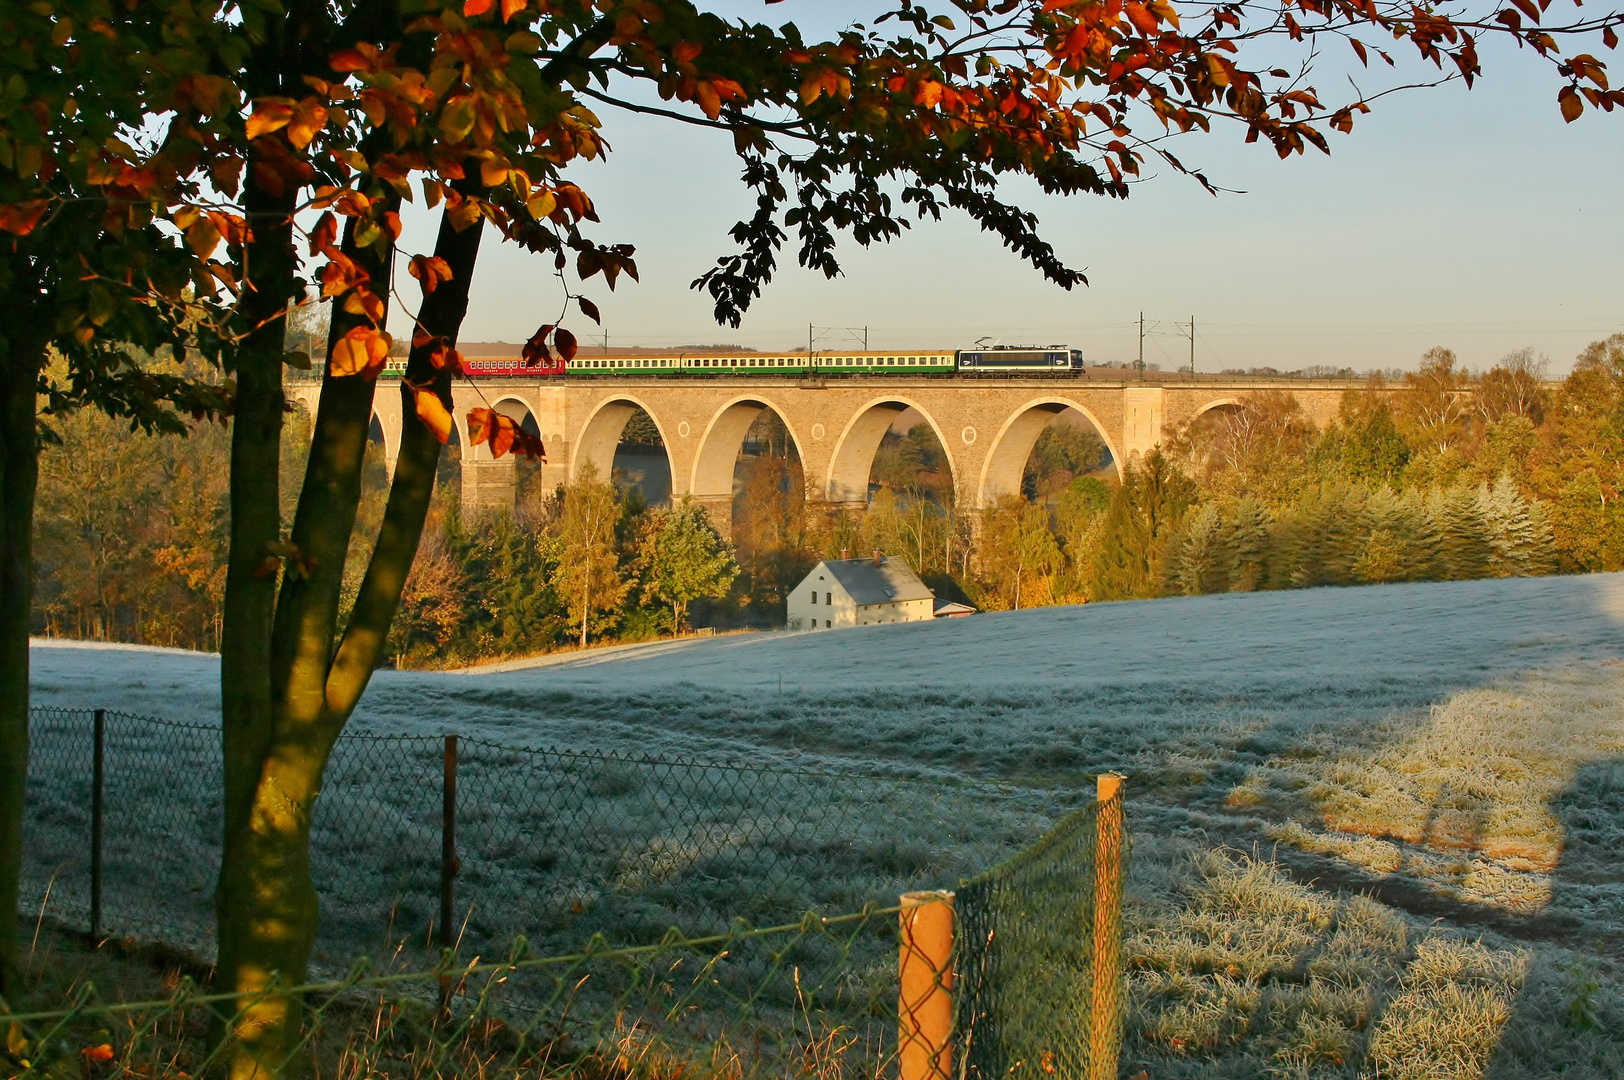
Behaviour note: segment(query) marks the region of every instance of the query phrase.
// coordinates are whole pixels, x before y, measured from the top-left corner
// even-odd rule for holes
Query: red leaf
[[[554,329],[553,324],[548,324],[541,327],[529,340],[523,348],[522,355],[527,366],[535,366],[546,360],[551,360],[552,357],[547,345],[547,337]]]
[[[0,206],[0,230],[19,236],[28,234],[36,225],[49,205],[49,199],[38,199]]]
[[[531,460],[546,461],[545,449],[541,437],[516,429],[513,451]]]
[[[577,340],[572,333],[561,328],[554,333],[554,345],[562,359],[566,362],[572,361],[576,355],[578,347]]]

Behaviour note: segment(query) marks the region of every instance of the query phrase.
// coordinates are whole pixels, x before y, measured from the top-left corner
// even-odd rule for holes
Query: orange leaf
[[[431,388],[413,387],[415,411],[420,420],[442,444],[447,443],[454,424],[453,418],[437,394]]]
[[[688,41],[679,41],[672,51],[672,57],[680,63],[690,63],[702,52],[702,44]]]
[[[518,428],[514,420],[508,416],[497,414],[489,435],[489,445],[494,458],[500,458],[509,452],[513,445]]]
[[[452,347],[442,338],[438,342],[430,355],[430,360],[433,366],[438,369],[451,371],[453,375],[463,374],[464,370],[460,353]]]
[[[508,176],[509,168],[505,161],[489,160],[481,162],[481,180],[485,187],[496,187],[506,182]]]
[[[516,14],[524,10],[528,5],[528,0],[502,0],[501,5],[502,18],[504,23],[508,22]]]
[[[309,233],[309,251],[311,255],[315,255],[334,244],[337,237],[336,217],[329,211],[323,213]]]
[[[287,127],[287,136],[290,143],[295,149],[303,150],[327,124],[328,110],[315,98],[307,98],[295,107],[294,114]]]
[[[199,259],[207,259],[212,253],[221,239],[220,230],[207,218],[200,218],[186,230],[185,237],[188,246]]]
[[[358,287],[349,294],[343,306],[345,311],[353,315],[364,316],[376,323],[382,320],[385,314],[385,307],[381,298],[365,287]]]
[[[246,133],[249,141],[274,132],[288,125],[294,116],[294,110],[291,103],[276,101],[257,101],[254,110],[246,122]]]
[[[470,443],[474,445],[487,441],[492,428],[496,425],[496,415],[493,409],[486,407],[477,407],[469,410],[466,416],[468,427]]]
[[[374,47],[363,43],[355,48],[345,49],[334,53],[330,58],[330,65],[335,72],[350,72],[371,70],[373,63],[373,55],[376,51]]]
[[[33,230],[49,205],[49,199],[38,199],[0,206],[0,229],[18,236],[26,235]]]
[[[387,359],[392,340],[387,333],[365,326],[353,328],[334,344],[328,368],[329,375],[340,377],[359,375],[370,378],[375,377],[382,369]]]
[[[1558,96],[1560,110],[1565,122],[1571,123],[1580,117],[1583,111],[1583,102],[1572,86],[1566,86],[1561,89]]]
[[[493,5],[493,0],[465,0],[463,7],[463,14],[465,18],[470,18],[487,13]]]
[[[111,1045],[105,1043],[100,1045],[84,1047],[81,1051],[82,1056],[89,1061],[98,1062],[105,1062],[110,1060],[115,1056]]]
[[[408,265],[409,274],[420,281],[424,295],[432,294],[441,282],[452,280],[453,273],[445,259],[438,256],[426,256],[418,255],[411,258]]]

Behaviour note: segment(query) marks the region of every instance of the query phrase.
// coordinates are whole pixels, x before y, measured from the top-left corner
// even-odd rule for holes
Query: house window
[[[831,624],[830,620],[825,620],[825,628],[831,628],[832,624]]]
[[[827,605],[832,604],[832,593],[826,592],[825,595],[825,604]]]
[[[818,601],[817,599],[818,593],[814,590],[811,595],[811,604],[816,605]]]

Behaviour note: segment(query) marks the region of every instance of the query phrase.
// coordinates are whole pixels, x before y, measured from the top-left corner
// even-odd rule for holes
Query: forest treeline
[[[1432,349],[1414,372],[1347,392],[1335,421],[1318,429],[1288,390],[1262,390],[1204,416],[1118,478],[1105,447],[1088,426],[1057,420],[1038,438],[1021,490],[975,518],[960,507],[933,430],[925,423],[885,437],[874,463],[866,512],[830,512],[804,500],[805,480],[787,432],[770,411],[751,429],[737,467],[731,540],[724,540],[700,506],[650,507],[637,488],[588,472],[566,487],[548,490],[523,466],[514,512],[463,516],[454,460],[444,463],[435,506],[392,633],[392,654],[401,666],[452,665],[609,640],[644,640],[693,627],[782,626],[786,594],[820,558],[882,551],[908,561],[940,595],[989,610],[1209,592],[1624,569],[1624,333],[1587,347],[1566,379],[1553,387],[1531,352],[1514,353],[1480,376],[1463,371],[1449,350]],[[44,634],[212,649],[218,646],[226,544],[226,429],[201,424],[185,439],[139,435],[94,411],[54,420],[54,444],[42,458],[37,536],[36,629]],[[349,589],[358,587],[365,545],[381,520],[386,477],[378,445],[368,462]],[[291,459],[308,437],[306,417],[294,415],[285,434]],[[628,441],[658,441],[657,431],[633,418]]]

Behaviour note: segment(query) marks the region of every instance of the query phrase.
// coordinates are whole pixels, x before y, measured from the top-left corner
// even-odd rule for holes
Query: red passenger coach
[[[565,375],[565,361],[557,357],[542,358],[537,364],[529,365],[520,357],[465,357],[462,362],[465,371],[471,378],[492,377],[553,377]]]

